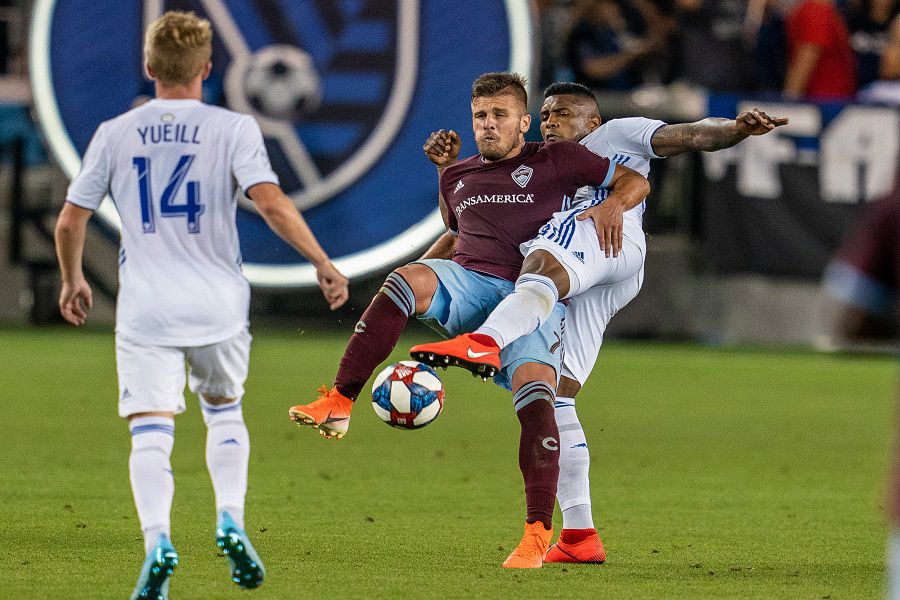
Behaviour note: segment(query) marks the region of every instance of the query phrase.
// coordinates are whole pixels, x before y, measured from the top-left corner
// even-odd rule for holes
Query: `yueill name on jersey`
[[[199,126],[190,127],[183,124],[166,123],[164,124],[142,127],[137,127],[137,132],[141,139],[143,145],[163,143],[170,143],[201,144],[198,138],[199,130]]]

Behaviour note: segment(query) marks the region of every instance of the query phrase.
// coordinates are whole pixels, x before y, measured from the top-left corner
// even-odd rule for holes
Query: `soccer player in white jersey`
[[[66,321],[82,326],[92,303],[92,292],[82,272],[82,253],[88,219],[109,193],[122,220],[116,342],[120,416],[128,419],[132,442],[129,464],[131,486],[145,542],[146,555],[132,599],[165,599],[178,556],[170,540],[170,512],[175,488],[170,461],[174,438],[174,415],[184,411],[185,361],[189,367],[187,381],[191,391],[198,394],[207,431],[206,460],[215,493],[217,545],[230,560],[231,579],[244,589],[261,585],[265,570],[243,527],[250,441],[241,410],[251,337],[248,331],[249,286],[242,274],[236,226],[236,185],[251,198],[268,225],[316,267],[319,285],[332,310],[342,305],[348,297],[347,279],[336,270],[290,199],[282,192],[269,163],[260,128],[252,117],[201,103],[202,82],[211,71],[212,33],[210,23],[190,13],[168,12],[148,27],[144,48],[147,72],[155,82],[156,98],[99,126],[87,149],[79,175],[72,181],[56,229],[56,246],[63,279],[59,307]]]
[[[550,547],[544,562],[604,562],[605,551],[593,523],[588,476],[590,459],[585,436],[575,409],[575,397],[594,367],[609,319],[637,295],[643,281],[645,244],[642,222],[644,203],[629,207],[605,202],[606,192],[594,188],[581,188],[573,200],[565,199],[559,211],[535,239],[522,246],[527,256],[515,292],[501,302],[477,332],[442,342],[417,346],[414,350],[435,354],[434,363],[461,358],[475,369],[480,359],[489,365],[498,350],[541,323],[546,306],[552,307],[558,298],[570,298],[567,309],[562,374],[557,391],[555,414],[560,435],[560,470],[557,499],[563,514],[563,529],[558,542]],[[540,116],[541,131],[544,141],[571,140],[647,176],[650,169],[650,160],[692,151],[714,151],[732,146],[751,135],[760,135],[787,123],[787,118],[771,117],[756,109],[739,114],[736,119],[707,118],[697,122],[673,125],[638,117],[611,120],[602,125],[598,103],[589,88],[575,83],[555,83],[547,88]],[[442,131],[433,133],[425,145],[425,153],[441,169],[455,162],[460,144],[458,134]],[[429,256],[452,255],[455,243],[451,234],[446,234],[429,250]],[[605,210],[593,223],[585,219],[582,210],[596,205]]]

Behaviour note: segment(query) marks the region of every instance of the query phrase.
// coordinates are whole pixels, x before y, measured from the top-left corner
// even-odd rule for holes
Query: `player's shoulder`
[[[200,108],[205,111],[220,118],[238,121],[243,120],[250,120],[254,119],[251,115],[213,104],[201,103]]]
[[[230,128],[235,128],[256,125],[257,121],[252,115],[232,110],[221,106],[203,103],[198,105],[197,110],[203,113],[207,119],[215,120],[219,125]]]
[[[444,177],[451,176],[478,168],[484,164],[481,160],[481,156],[477,154],[460,160],[443,170]]]
[[[129,126],[135,119],[140,117],[147,109],[147,103],[143,103],[128,110],[110,119],[101,122],[97,129],[97,132],[108,132],[120,128]]]
[[[598,129],[603,138],[593,145],[587,144],[590,149],[603,153],[607,151],[630,154],[647,158],[658,158],[652,148],[652,140],[656,132],[667,126],[666,122],[660,120],[641,117],[626,117],[608,121]],[[603,144],[609,148],[602,148]]]
[[[537,151],[554,157],[563,156],[569,156],[575,153],[583,152],[584,148],[581,143],[567,140],[560,140],[549,143],[540,143],[540,146]]]
[[[606,129],[608,135],[630,135],[648,130],[657,128],[666,124],[664,121],[642,117],[623,117],[609,120],[598,129]]]

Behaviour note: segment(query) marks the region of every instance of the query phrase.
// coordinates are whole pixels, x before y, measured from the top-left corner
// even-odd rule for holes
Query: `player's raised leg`
[[[378,365],[389,356],[412,315],[426,312],[438,285],[437,275],[425,265],[415,263],[398,268],[387,277],[385,282],[357,323],[341,359],[333,388],[329,391],[325,385],[320,390],[320,397],[314,402],[292,407],[289,412],[291,419],[299,425],[306,425],[316,428],[326,438],[342,438],[347,432],[353,403]]]
[[[550,316],[558,299],[569,298],[598,286],[612,286],[633,278],[643,266],[644,244],[642,239],[624,238],[616,256],[606,256],[599,244],[593,222],[589,220],[578,220],[583,212],[573,211],[567,214],[559,214],[544,228],[538,237],[528,242],[529,249],[514,291],[503,299],[474,333],[441,342],[416,346],[410,351],[413,356],[430,364],[464,367],[475,373],[493,364],[492,360],[500,350],[542,326]],[[572,233],[560,236],[560,231],[569,231]]]
[[[569,289],[569,275],[560,262],[549,252],[539,250],[528,255],[523,266],[523,273],[516,282],[515,290],[500,302],[484,323],[474,333],[461,335],[446,341],[419,345],[409,350],[413,357],[427,364],[442,366],[461,366],[477,375],[499,368],[499,353],[501,349],[523,336],[537,330],[551,315],[559,297],[564,297]]]
[[[526,519],[522,541],[501,566],[507,568],[540,568],[552,537],[552,519],[559,473],[559,435],[554,416],[555,382],[555,372],[551,366],[535,363],[527,363],[517,368],[513,376],[514,407],[521,426],[519,453],[519,465],[524,479],[526,502]]]

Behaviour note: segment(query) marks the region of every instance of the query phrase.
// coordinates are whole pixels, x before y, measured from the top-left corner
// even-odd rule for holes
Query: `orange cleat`
[[[501,349],[495,344],[486,344],[473,338],[472,334],[464,334],[445,341],[414,346],[410,351],[411,357],[432,367],[439,367],[458,366],[466,369],[485,380],[496,375],[501,366],[499,353]],[[482,339],[489,337],[478,335]]]
[[[538,568],[542,567],[547,549],[553,534],[552,529],[546,530],[543,523],[538,521],[534,523],[526,523],[524,527],[524,535],[518,546],[501,566],[505,568]]]
[[[573,531],[564,529],[558,541],[550,547],[544,558],[544,562],[551,563],[568,563],[601,564],[605,562],[606,554],[601,540],[595,531],[583,539],[574,543],[564,541],[567,533]]]
[[[350,415],[354,402],[340,393],[335,386],[329,391],[326,385],[319,389],[320,398],[310,404],[293,406],[289,411],[291,420],[299,426],[307,425],[315,428],[326,438],[332,438],[341,439],[348,432]]]

